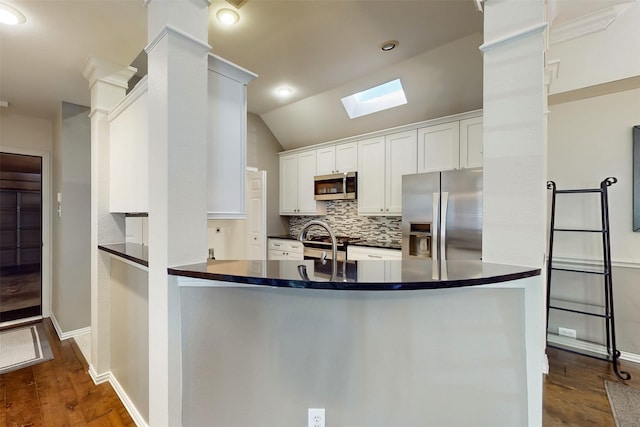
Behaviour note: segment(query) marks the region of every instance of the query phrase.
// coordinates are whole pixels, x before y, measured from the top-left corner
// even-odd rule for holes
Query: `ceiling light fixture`
[[[25,23],[26,19],[24,15],[16,9],[10,6],[0,2],[0,23],[10,25],[15,25]]]
[[[239,21],[239,16],[237,12],[231,9],[225,8],[219,9],[216,15],[219,21],[223,24],[228,26],[233,25]]]
[[[276,92],[278,96],[283,97],[283,98],[292,95],[293,91],[293,89],[289,87],[279,87]]]
[[[399,45],[399,42],[396,40],[390,40],[381,44],[380,47],[381,50],[387,52],[385,51],[390,51],[392,50]]]

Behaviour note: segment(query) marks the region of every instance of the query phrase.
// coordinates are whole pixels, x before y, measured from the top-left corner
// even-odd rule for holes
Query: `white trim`
[[[242,84],[247,85],[249,82],[258,77],[258,75],[215,54],[209,53],[208,56],[208,70],[232,79]]]
[[[130,106],[139,98],[148,91],[148,77],[146,74],[136,85],[125,97],[125,98],[108,113],[108,121],[111,122]]]
[[[32,317],[14,320],[12,321],[8,321],[0,323],[0,328],[3,328],[17,325],[24,324],[40,320],[44,319],[43,318],[42,316],[34,316]]]
[[[248,218],[246,213],[224,212],[208,212],[207,215],[207,219],[211,220],[214,219],[244,219]]]
[[[86,334],[91,332],[91,326],[74,330],[66,332],[63,332],[53,313],[51,313],[50,318],[53,324],[55,330],[58,336],[61,341],[76,337],[81,335]]]
[[[125,408],[135,423],[139,427],[148,427],[147,423],[111,371],[98,375],[93,367],[90,363],[88,372],[93,381],[96,385],[107,382],[111,385]]]
[[[573,258],[575,257],[554,257],[553,261],[555,266],[577,266],[582,267],[586,266],[597,267],[603,267],[603,260],[601,259]],[[640,269],[640,262],[632,261],[618,261],[612,260],[612,267],[621,268],[627,268]]]
[[[587,35],[606,30],[609,26],[631,6],[631,4],[619,4],[578,17],[562,23],[556,26],[552,26],[550,32],[550,44],[553,45]]]
[[[41,302],[41,309],[42,317],[49,317],[51,311],[52,267],[52,196],[52,175],[51,152],[43,150],[8,146],[0,144],[0,151],[12,154],[37,156],[42,158],[42,179],[41,194],[42,202],[41,206],[42,212],[41,217],[42,225],[41,274],[42,287]]]
[[[494,49],[523,39],[542,32],[548,27],[548,22],[543,22],[526,28],[517,32],[512,33],[485,43],[478,48],[483,52],[486,52]]]
[[[135,423],[139,427],[148,427],[148,424],[138,410],[115,377],[110,371],[108,375],[108,380],[130,415]]]
[[[144,49],[148,55],[162,39],[169,35],[177,36],[183,40],[189,42],[194,46],[208,52],[212,48],[209,44],[189,34],[171,26],[172,25],[166,25],[153,41],[150,42]]]
[[[589,352],[605,356],[607,355],[606,346],[576,339],[553,334],[549,334],[547,338],[547,342],[561,345],[575,349]],[[640,355],[628,352],[620,351],[620,359],[640,364]]]

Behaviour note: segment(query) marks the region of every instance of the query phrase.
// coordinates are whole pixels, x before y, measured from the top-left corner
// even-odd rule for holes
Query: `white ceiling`
[[[286,149],[481,107],[481,57],[477,48],[482,42],[482,14],[476,11],[472,0],[340,0],[295,1],[250,0],[239,9],[240,21],[236,26],[223,28],[215,21],[215,11],[229,5],[223,0],[214,0],[210,8],[209,41],[213,52],[260,75],[249,85],[248,96],[249,111],[260,115]],[[88,86],[80,71],[87,57],[92,55],[122,64],[130,64],[146,45],[146,9],[142,0],[0,0],[21,10],[27,18],[27,23],[12,27],[0,24],[0,100],[9,102],[9,108],[1,108],[0,114],[14,113],[54,119],[62,101],[89,106],[90,98]],[[403,77],[409,105],[349,122],[339,102],[340,97],[399,76]],[[562,20],[626,0],[560,0],[556,20]],[[296,91],[286,102],[275,97],[273,90],[284,83]],[[387,53],[379,51],[379,44],[390,39],[400,40],[399,48]]]

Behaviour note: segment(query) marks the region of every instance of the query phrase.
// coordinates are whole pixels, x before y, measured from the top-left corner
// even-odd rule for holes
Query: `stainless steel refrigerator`
[[[402,250],[404,259],[430,259],[435,260],[474,259],[481,260],[482,253],[482,168],[417,174],[403,176],[402,189]]]

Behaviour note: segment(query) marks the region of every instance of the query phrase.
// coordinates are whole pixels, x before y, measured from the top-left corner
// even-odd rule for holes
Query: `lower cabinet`
[[[302,243],[296,240],[282,239],[276,239],[270,238],[268,241],[268,260],[304,260],[304,247]]]
[[[356,246],[348,246],[347,251],[347,259],[350,260],[402,260],[402,251],[399,249],[392,249],[368,247]]]

